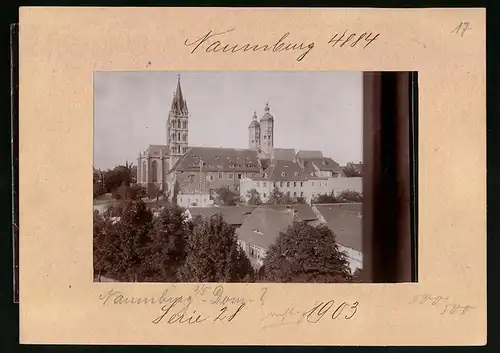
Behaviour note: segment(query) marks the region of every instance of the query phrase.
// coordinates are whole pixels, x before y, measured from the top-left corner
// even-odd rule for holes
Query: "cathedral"
[[[176,184],[181,191],[187,193],[205,193],[225,186],[235,192],[239,192],[239,180],[248,177],[257,177],[269,166],[273,158],[287,159],[294,160],[295,154],[293,149],[287,150],[274,148],[274,119],[270,112],[270,104],[266,103],[262,117],[259,120],[255,111],[248,127],[249,139],[247,149],[204,147],[197,147],[189,146],[189,112],[187,102],[183,94],[179,74],[175,90],[165,126],[166,140],[166,145],[151,145],[139,154],[137,161],[137,181],[150,191],[160,190],[171,195]]]

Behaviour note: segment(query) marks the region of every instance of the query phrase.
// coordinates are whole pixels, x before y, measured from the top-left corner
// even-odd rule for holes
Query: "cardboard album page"
[[[486,127],[485,9],[127,8],[24,8],[20,9],[19,38],[19,116],[20,342],[27,344],[278,345],[484,345],[486,341]],[[399,209],[388,204],[401,195],[402,178],[376,172],[376,166],[404,153],[397,149],[383,153],[380,159],[367,160],[367,143],[394,141],[406,114],[391,115],[403,106],[395,89],[393,100],[385,87],[401,83],[399,72],[418,79],[418,94],[414,94],[411,124],[416,127],[415,204],[412,259],[390,240],[389,233],[368,230],[367,213],[381,215],[370,223],[380,228],[399,220]],[[375,261],[414,264],[415,280],[373,281],[366,276]],[[365,87],[373,73],[381,73],[381,102],[373,100]],[[382,106],[379,127],[368,118]],[[367,189],[381,174],[383,189]],[[368,198],[380,205],[370,210]],[[377,251],[386,257],[369,256]]]

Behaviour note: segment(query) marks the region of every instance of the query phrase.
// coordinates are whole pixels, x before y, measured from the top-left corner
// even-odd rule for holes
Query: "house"
[[[263,265],[263,261],[267,255],[269,247],[274,244],[280,233],[286,230],[288,226],[292,225],[295,217],[293,209],[283,207],[263,207],[259,206],[246,218],[241,226],[236,232],[239,244],[245,252],[255,269],[259,269]]]
[[[349,204],[340,203],[336,204],[313,204],[312,208],[322,223],[327,225],[330,230],[336,235],[336,240],[339,245],[341,251],[345,252],[349,261],[350,270],[353,274],[358,268],[363,269],[362,232],[362,203],[351,203]]]

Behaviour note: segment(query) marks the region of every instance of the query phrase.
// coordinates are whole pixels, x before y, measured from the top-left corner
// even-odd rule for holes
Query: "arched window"
[[[177,140],[180,141],[181,141],[181,135],[179,131],[177,135]]]
[[[183,124],[183,128],[186,129],[187,129],[187,121],[184,121]]]
[[[183,134],[183,141],[186,141],[186,134]]]
[[[178,147],[178,153],[182,152],[181,151],[181,146],[180,145],[176,146]]]
[[[172,133],[172,140],[175,141],[175,133]]]
[[[172,120],[172,127],[175,128],[176,126],[176,120],[174,120],[176,119]]]
[[[179,120],[177,121],[178,125],[179,130],[181,127],[181,121]]]
[[[152,182],[157,182],[157,163],[158,162],[154,161],[152,163]]]
[[[147,165],[146,167],[146,163],[144,160],[142,167],[142,180],[143,182],[147,182],[147,176],[146,171]]]

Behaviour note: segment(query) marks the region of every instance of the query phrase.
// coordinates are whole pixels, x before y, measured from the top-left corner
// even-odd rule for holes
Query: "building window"
[[[263,175],[267,178],[268,177],[268,173],[266,173]]]
[[[190,176],[189,174],[190,183],[194,183],[195,182],[194,178],[195,180],[195,175],[191,174]]]
[[[293,176],[294,174],[294,176],[298,176],[298,172],[294,172]]]
[[[177,124],[178,129],[181,129],[181,121],[179,120],[178,119]]]
[[[214,180],[214,176],[212,175],[210,175],[209,178],[210,181],[213,181]]]
[[[142,173],[143,179],[142,177],[143,181],[142,179],[143,182],[147,182],[147,176],[146,171],[147,165],[146,167],[146,162],[143,162],[143,168]]]
[[[239,190],[239,185],[236,185],[235,188],[238,192]]]
[[[181,141],[181,135],[179,131],[177,134],[177,140],[180,141]]]
[[[287,173],[283,172],[281,174],[282,177],[286,176],[286,174]]]
[[[187,129],[187,121],[184,121],[183,124],[183,128],[186,129]]]
[[[280,182],[280,187],[283,187],[283,182]]]
[[[273,182],[273,187],[276,187],[277,185],[277,183],[275,182]]]
[[[300,186],[302,187],[303,186],[303,182],[300,182]]]
[[[290,191],[287,191],[287,197],[290,197]]]
[[[300,191],[300,195],[302,198],[304,193],[302,191],[301,193]]]
[[[295,182],[293,182],[293,186],[296,187],[297,185],[297,183]]]
[[[290,182],[287,182],[287,187],[290,187]]]
[[[315,182],[312,182],[312,186],[315,186]]]
[[[256,174],[254,173],[252,173],[252,177],[256,177]]]
[[[186,134],[183,134],[183,141],[186,141]]]
[[[229,179],[233,179],[233,173],[229,173],[228,175]]]
[[[180,200],[181,204],[183,201],[183,199],[181,197]]]
[[[297,196],[296,192],[294,192],[293,195],[295,198]]]
[[[221,172],[220,171],[218,175],[219,179],[222,179],[223,177],[223,173]]]
[[[240,173],[237,175],[238,179],[241,179],[242,178],[242,174]]]
[[[267,183],[265,182],[263,182],[263,186],[266,187],[267,187]]]
[[[263,196],[265,199],[267,197],[266,193],[264,193]]]
[[[152,163],[152,182],[157,182],[157,163],[158,162],[154,161]]]

